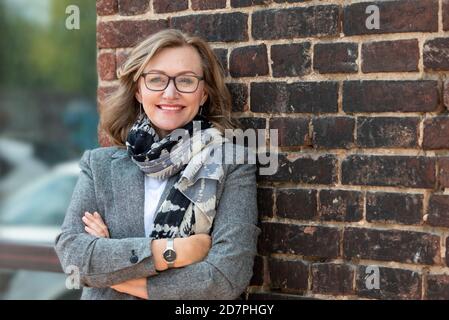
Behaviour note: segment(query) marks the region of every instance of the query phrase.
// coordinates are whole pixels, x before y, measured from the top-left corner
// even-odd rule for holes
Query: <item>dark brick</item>
[[[312,265],[312,285],[311,292],[318,294],[324,294],[345,295],[353,293],[352,283],[353,283],[354,272],[350,266],[341,264],[325,263],[317,263]]]
[[[365,266],[361,265],[357,267],[356,280],[356,292],[358,296],[376,299],[421,299],[421,275],[414,271],[401,269],[376,266]],[[372,280],[375,275],[373,269],[368,269],[368,267],[377,267],[379,278],[379,289],[371,288],[374,284]]]
[[[423,48],[423,59],[425,70],[449,71],[449,38],[437,38],[430,40],[426,41]]]
[[[387,221],[403,224],[419,224],[422,222],[423,202],[423,195],[419,194],[407,194],[393,193],[377,192],[373,193],[369,192],[366,196],[366,220],[370,222]]]
[[[429,112],[437,110],[439,101],[438,85],[437,81],[429,80],[423,80],[421,81],[345,81],[343,87],[343,108],[345,112]]]
[[[268,2],[272,2],[269,0],[231,0],[231,7],[235,8],[236,7],[246,7],[258,5],[264,5],[270,3]]]
[[[317,194],[316,190],[292,189],[279,189],[277,193],[276,201],[277,211],[277,216],[285,218],[300,220],[314,220],[317,215]]]
[[[445,149],[449,148],[449,116],[438,116],[433,118],[429,118],[424,121],[424,127],[423,144],[422,142],[423,149]]]
[[[277,293],[273,292],[263,292],[265,293],[259,292],[255,292],[253,293],[248,293],[247,299],[250,300],[258,300],[256,301],[265,300],[310,300],[310,298],[306,298],[300,295],[294,294]]]
[[[192,8],[194,10],[208,10],[225,8],[226,6],[226,0],[191,0]]]
[[[273,189],[269,188],[258,188],[257,191],[257,200],[259,216],[264,216],[273,217],[274,203],[274,196]]]
[[[432,265],[441,263],[440,250],[440,238],[436,235],[418,232],[393,230],[381,230],[357,228],[346,228],[344,232],[343,249],[345,258],[367,259],[385,261],[393,261],[407,263]]]
[[[354,43],[319,43],[314,46],[314,70],[316,70],[320,73],[353,73],[358,71],[357,61],[358,55],[358,44]]]
[[[415,32],[434,32],[438,31],[438,0],[401,0],[399,1],[383,1],[356,3],[345,6],[343,14],[344,18],[343,24],[343,28],[345,35],[375,34],[388,33]],[[371,15],[364,12],[369,5],[376,5],[379,9],[379,18],[380,22],[379,29],[368,29],[366,26],[366,19]]]
[[[275,77],[300,76],[311,73],[311,69],[310,42],[302,43],[280,45],[275,45],[271,46],[271,55],[273,75]]]
[[[427,157],[399,156],[378,156],[350,155],[342,163],[342,184],[361,185],[384,186],[399,186],[415,188],[434,188],[435,182],[435,160]]]
[[[244,117],[246,118],[239,118],[238,120],[244,130],[249,129],[266,129],[266,119],[262,118]]]
[[[449,80],[446,80],[444,83],[443,93],[444,99],[443,97],[444,102],[444,106],[449,110]]]
[[[119,21],[99,22],[97,29],[97,46],[100,48],[132,47],[146,38],[155,33],[168,27],[166,20],[162,20],[150,21],[146,20],[140,21],[125,20],[123,21]]]
[[[428,216],[427,220],[428,224],[434,226],[449,227],[449,196],[440,194],[431,194],[429,201],[428,213],[427,211]]]
[[[437,171],[438,182],[439,186],[444,187],[449,187],[449,157],[441,157],[437,159],[438,165],[438,173]]]
[[[268,64],[267,50],[266,45],[262,44],[264,45],[241,47],[233,50],[230,55],[230,73],[232,77],[242,77],[266,75],[269,73]]]
[[[214,51],[215,55],[216,55],[221,67],[222,67],[223,73],[225,76],[229,75],[228,69],[227,56],[227,49],[223,48],[216,48],[218,49],[214,49]]]
[[[262,286],[264,283],[264,262],[262,257],[258,255],[254,258],[253,275],[250,281],[250,285],[257,286]]]
[[[232,99],[232,111],[235,112],[242,112],[246,110],[246,108],[248,101],[248,88],[246,84],[242,83],[228,83],[226,84],[230,92]]]
[[[442,9],[443,21],[443,30],[448,31],[449,31],[449,0],[442,0],[443,5]]]
[[[277,223],[264,223],[261,224],[262,233],[259,238],[259,253],[265,255],[271,253],[284,253],[301,255],[309,257],[330,258],[336,258],[339,254],[339,249],[340,231],[336,228],[317,226],[301,226]]]
[[[386,41],[365,43],[362,46],[362,70],[364,73],[377,72],[406,72],[419,71],[418,67],[419,59],[419,47],[418,40],[414,39],[406,40]]]
[[[234,12],[236,13],[213,14],[198,14],[185,16],[173,17],[170,20],[170,27],[172,28],[179,29],[190,34],[204,38],[207,42],[223,42],[248,41],[248,34],[247,25],[248,15],[240,12]]]
[[[336,36],[339,32],[339,7],[335,5],[330,5],[326,6],[314,6],[282,9],[262,10],[254,12],[252,16],[252,35],[254,39],[290,39],[300,37]]]
[[[261,112],[274,113],[278,112],[291,113],[305,113],[338,112],[338,82],[300,82],[289,84],[282,82],[262,82],[260,83],[251,83],[251,111],[256,112]]]
[[[118,0],[118,6],[119,14],[122,15],[128,16],[132,15],[136,15],[145,13],[149,8],[149,1],[147,0]]]
[[[449,300],[449,275],[441,274],[427,275],[426,282],[426,286],[427,290],[426,295],[426,299],[433,300]]]
[[[276,174],[268,176],[261,176],[261,179],[267,181],[281,181],[296,182],[316,184],[323,184],[328,185],[336,182],[336,167],[337,161],[335,157],[330,155],[320,156],[315,158],[304,156],[300,156],[293,154],[288,155],[280,154],[279,157],[279,165]]]
[[[406,118],[401,116],[402,117],[357,117],[357,145],[361,147],[368,148],[402,147],[405,148],[418,146],[418,131],[420,119],[410,117]]]
[[[319,209],[320,219],[326,221],[336,221],[353,222],[360,221],[363,217],[363,197],[362,192],[341,190],[319,190]]]
[[[98,58],[97,67],[100,79],[108,81],[108,80],[112,80],[116,79],[116,57],[114,52],[108,52],[106,53],[101,53]]]
[[[153,0],[153,4],[154,12],[157,13],[164,13],[180,11],[187,10],[188,8],[188,0],[173,0],[169,1],[163,0]]]
[[[301,261],[289,261],[271,258],[268,261],[268,266],[270,277],[270,289],[285,289],[300,290],[305,291],[308,287],[308,265]]]
[[[446,251],[446,266],[449,266],[449,237],[447,237],[446,240],[446,245],[445,243]]]
[[[100,16],[113,15],[117,13],[118,11],[118,5],[117,0],[97,0],[96,3],[96,10],[98,15]]]
[[[272,118],[269,125],[270,129],[277,129],[279,137],[279,146],[299,146],[306,145],[310,144],[309,129],[309,120],[304,118]]]
[[[313,131],[313,146],[317,148],[351,148],[354,144],[354,130],[355,122],[354,118],[348,117],[319,117],[313,119],[312,123]]]

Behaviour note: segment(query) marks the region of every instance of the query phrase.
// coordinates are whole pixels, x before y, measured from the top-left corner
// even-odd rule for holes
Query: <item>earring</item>
[[[139,112],[139,119],[142,119],[143,113],[143,107],[142,103],[140,103]]]

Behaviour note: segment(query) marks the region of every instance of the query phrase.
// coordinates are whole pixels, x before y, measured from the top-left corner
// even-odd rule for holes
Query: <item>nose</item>
[[[174,79],[170,79],[167,87],[164,91],[164,92],[163,96],[166,98],[173,98],[177,96],[178,94],[177,90],[174,83]]]

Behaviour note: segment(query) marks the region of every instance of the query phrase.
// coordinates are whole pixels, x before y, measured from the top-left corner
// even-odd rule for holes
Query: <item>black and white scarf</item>
[[[155,215],[153,230],[150,237],[155,239],[164,238],[186,237],[196,233],[209,233],[215,213],[215,196],[216,184],[223,176],[222,162],[210,161],[218,147],[222,146],[223,141],[221,133],[203,116],[198,115],[183,127],[173,131],[162,139],[160,139],[147,116],[143,113],[130,129],[126,143],[128,154],[136,165],[147,175],[157,179],[166,179],[174,175],[179,177]]]

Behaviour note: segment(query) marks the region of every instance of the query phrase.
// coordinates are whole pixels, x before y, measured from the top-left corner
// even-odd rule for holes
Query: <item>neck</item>
[[[165,130],[157,128],[155,128],[155,130],[157,133],[160,139],[162,139],[170,133],[170,131]]]

